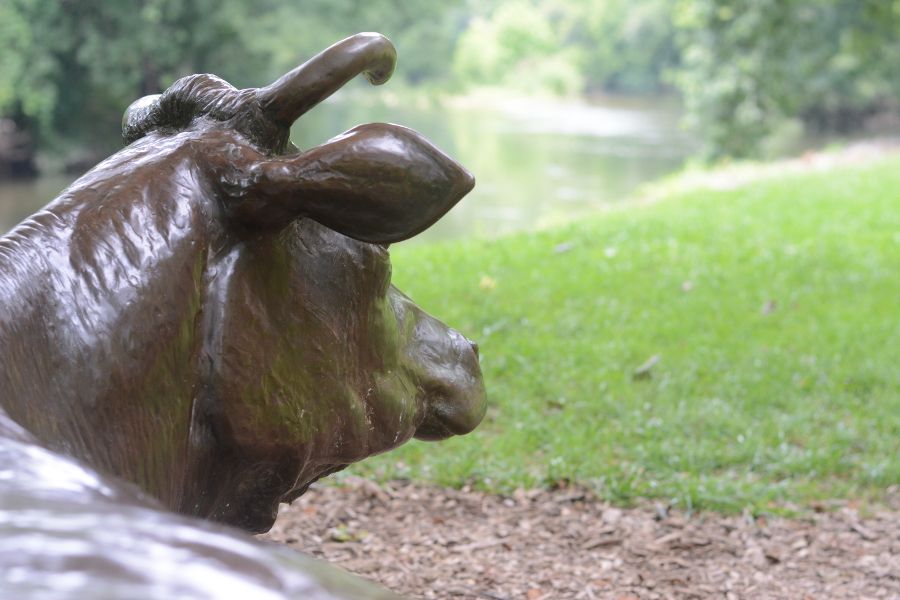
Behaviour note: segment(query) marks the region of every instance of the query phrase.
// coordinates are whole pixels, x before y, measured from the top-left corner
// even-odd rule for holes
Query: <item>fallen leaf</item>
[[[871,541],[877,540],[878,536],[873,532],[869,530],[860,524],[855,522],[850,524],[850,528],[855,532],[861,536],[864,540]]]
[[[497,281],[493,278],[487,275],[483,275],[479,283],[479,287],[483,290],[488,291],[495,289],[497,286]]]
[[[633,379],[638,380],[651,378],[651,371],[655,365],[659,363],[661,359],[661,355],[653,355],[649,358],[633,372]]]

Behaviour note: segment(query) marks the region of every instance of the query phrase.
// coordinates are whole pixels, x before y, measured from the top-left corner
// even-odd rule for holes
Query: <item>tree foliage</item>
[[[361,31],[377,31],[388,36],[397,48],[402,67],[398,69],[398,76],[412,83],[437,82],[448,78],[454,43],[465,23],[463,0],[446,0],[439,2],[392,0],[307,0],[301,4],[290,0],[262,0],[254,4],[254,18],[244,25],[244,36],[249,47],[268,58],[267,77],[274,77],[338,40]]]
[[[755,155],[764,151],[768,141],[785,127],[796,129],[796,123],[812,132],[857,132],[875,114],[900,112],[900,0],[640,0],[507,0],[491,3],[474,16],[460,38],[456,51],[455,72],[459,81],[531,90],[535,88],[561,93],[604,91],[635,93],[660,92],[673,84],[684,100],[688,126],[702,140],[707,158]]]
[[[0,44],[5,50],[0,60],[0,113],[12,116],[19,126],[44,136],[78,137],[87,141],[109,139],[104,130],[115,131],[115,120],[109,116],[119,114],[134,98],[159,91],[180,75],[206,70],[237,76],[251,72],[260,63],[258,58],[248,54],[240,37],[238,23],[247,16],[240,2],[229,0],[141,0],[137,2],[108,2],[104,0],[61,0],[57,2],[43,2],[35,0],[6,0],[0,7]]]
[[[586,84],[589,89],[635,93],[660,92],[667,86],[666,73],[678,64],[679,57],[675,42],[675,34],[671,0],[645,0],[638,2],[627,0],[609,0],[602,2],[583,2],[572,38],[583,49]]]
[[[465,20],[453,12],[462,6],[461,0],[437,3],[394,0],[308,0],[301,5],[289,0],[263,0],[252,4],[236,0],[61,0],[47,3],[39,0],[2,0],[0,8],[0,117],[11,118],[19,129],[41,138],[46,147],[70,140],[104,149],[104,143],[116,139],[117,117],[129,103],[140,96],[161,91],[179,77],[193,72],[213,72],[240,86],[262,85],[342,37],[364,30],[379,30],[391,36],[402,54],[404,76],[413,83],[448,77],[453,43]]]
[[[600,92],[655,93],[676,90],[684,99],[688,124],[703,141],[708,157],[758,154],[769,139],[791,122],[819,132],[856,129],[877,113],[900,113],[900,0],[548,0],[304,0],[258,0],[250,4],[241,0],[58,0],[0,0],[0,116],[50,146],[71,138],[87,144],[114,137],[116,117],[136,97],[161,90],[179,76],[193,72],[214,72],[239,85],[262,85],[338,39],[359,31],[374,30],[387,34],[397,45],[400,57],[398,76],[413,85],[462,90],[476,85],[567,95]]]
[[[867,116],[890,109],[897,110],[897,95],[900,90],[900,0],[821,0],[814,2],[775,0],[678,0],[675,21],[680,43],[682,63],[673,76],[684,98],[690,125],[702,135],[708,156],[741,156],[758,153],[765,139],[791,119],[801,120],[808,128],[830,131],[858,129]]]
[[[633,93],[659,92],[666,85],[662,75],[677,59],[668,0],[645,0],[638,2],[615,0],[596,2],[589,0],[508,0],[494,3],[474,16],[460,37],[455,56],[455,72],[460,83],[497,85],[532,91],[536,89],[568,94],[590,91],[613,91]]]
[[[472,19],[459,41],[454,60],[454,73],[459,81],[466,84],[490,85],[516,89],[528,92],[547,91],[559,94],[573,94],[581,91],[584,83],[579,67],[581,55],[578,48],[565,43],[570,12],[556,10],[553,2],[534,2],[527,0],[516,0],[502,3],[488,15],[479,15]]]

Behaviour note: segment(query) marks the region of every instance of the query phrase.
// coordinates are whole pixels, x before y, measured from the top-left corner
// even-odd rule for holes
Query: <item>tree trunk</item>
[[[0,179],[4,179],[28,177],[33,177],[37,175],[38,171],[35,160],[36,148],[36,136],[32,129],[12,118],[0,118]]]

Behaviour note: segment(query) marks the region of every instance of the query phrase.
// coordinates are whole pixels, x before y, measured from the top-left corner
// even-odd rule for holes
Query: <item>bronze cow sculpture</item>
[[[171,513],[126,482],[96,472],[75,460],[43,448],[28,432],[0,413],[0,598],[23,600],[173,600],[248,600],[392,600],[397,596],[281,545],[262,542],[231,528]]]
[[[378,34],[359,34],[337,43],[267,87],[239,90],[211,75],[181,78],[161,95],[138,100],[125,113],[122,131],[129,146],[96,166],[42,210],[0,239],[0,415],[19,427],[28,440],[139,487],[169,510],[261,532],[272,526],[279,503],[295,498],[317,479],[364,457],[394,448],[410,438],[440,439],[472,430],[484,416],[485,400],[475,344],[425,313],[391,285],[387,244],[414,236],[435,222],[473,187],[473,178],[459,165],[412,130],[385,124],[362,125],[303,153],[288,141],[291,123],[360,72],[377,85],[391,76],[396,56],[390,41]]]

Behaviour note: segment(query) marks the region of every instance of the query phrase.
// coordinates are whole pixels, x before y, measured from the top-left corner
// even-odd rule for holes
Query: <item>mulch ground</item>
[[[759,518],[702,513],[691,517],[652,504],[634,509],[615,508],[580,489],[519,491],[511,496],[420,486],[401,481],[380,485],[361,479],[347,479],[340,487],[316,486],[282,512],[273,530],[263,537],[284,543],[373,580],[410,598],[544,600],[568,598],[625,600],[721,598],[859,599],[878,598],[900,599],[900,490],[893,493],[888,507],[861,514],[851,503],[827,505],[803,519]]]

